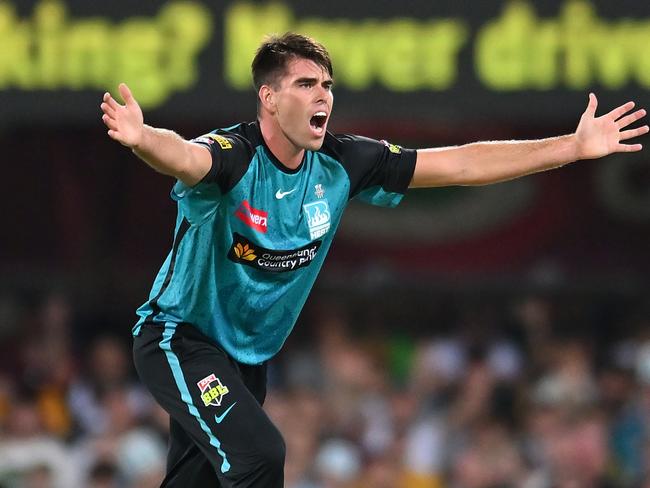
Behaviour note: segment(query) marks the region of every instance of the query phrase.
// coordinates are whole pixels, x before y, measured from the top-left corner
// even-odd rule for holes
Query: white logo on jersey
[[[318,184],[316,185],[315,186],[315,194],[317,197],[318,198],[323,198],[324,196],[324,190],[322,184]]]
[[[282,193],[281,189],[278,190],[275,195],[276,199],[281,199],[285,196],[290,194],[296,190],[296,188],[293,189],[289,191],[283,192]]]
[[[307,204],[302,206],[306,214],[311,239],[315,239],[320,237],[327,233],[330,228],[330,222],[331,218],[327,200],[322,200]]]

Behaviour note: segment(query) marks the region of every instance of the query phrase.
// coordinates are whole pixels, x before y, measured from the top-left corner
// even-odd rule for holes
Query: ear
[[[258,95],[261,104],[264,109],[271,113],[274,113],[276,108],[275,103],[275,93],[273,89],[268,85],[262,85],[259,90]]]

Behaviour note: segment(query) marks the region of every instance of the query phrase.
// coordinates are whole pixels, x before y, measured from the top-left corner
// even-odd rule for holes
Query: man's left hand
[[[642,109],[631,112],[635,106],[634,102],[629,102],[614,109],[608,113],[599,117],[595,116],[598,102],[594,94],[590,93],[588,106],[581,118],[575,134],[577,146],[577,159],[593,159],[617,152],[633,152],[642,150],[642,144],[624,144],[620,142],[648,133],[649,129],[648,125],[632,129],[625,129],[630,125],[646,115],[646,111]]]

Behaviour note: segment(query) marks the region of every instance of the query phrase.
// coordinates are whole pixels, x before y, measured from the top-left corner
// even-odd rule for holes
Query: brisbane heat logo
[[[303,208],[306,215],[306,222],[309,228],[311,239],[316,239],[323,236],[329,231],[331,218],[330,212],[327,200],[320,200],[315,202],[303,205]]]
[[[268,228],[268,212],[252,207],[247,200],[244,200],[237,209],[234,215],[242,221],[248,226],[259,232],[266,233]]]
[[[229,389],[221,383],[221,381],[213,373],[196,383],[201,393],[201,397],[205,406],[220,406],[224,396],[229,393]]]

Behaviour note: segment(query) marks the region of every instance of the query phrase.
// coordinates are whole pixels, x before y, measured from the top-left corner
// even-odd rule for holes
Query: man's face
[[[275,105],[274,117],[283,135],[298,149],[318,150],[322,145],[333,104],[332,79],[326,69],[312,61],[302,58],[297,58],[289,62],[286,74],[278,80],[278,85],[273,90]]]

